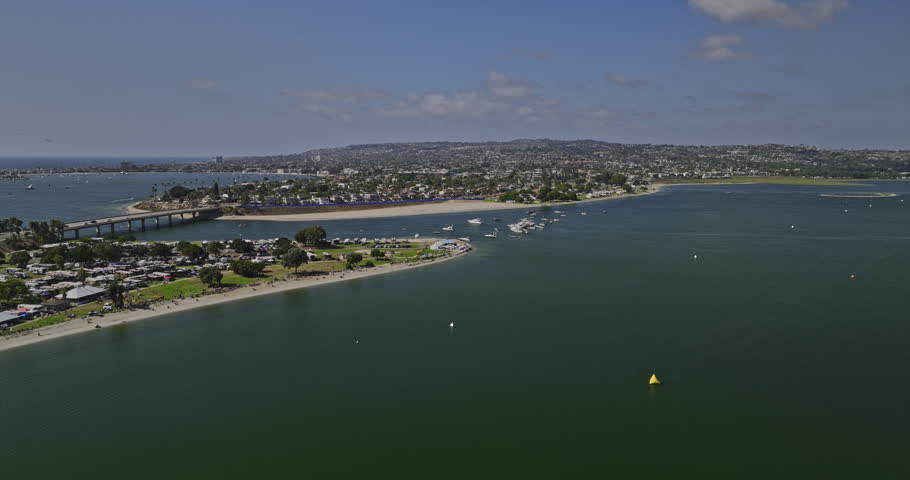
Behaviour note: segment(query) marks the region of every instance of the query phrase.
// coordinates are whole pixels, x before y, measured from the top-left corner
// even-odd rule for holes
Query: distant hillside
[[[357,169],[384,168],[441,168],[462,171],[478,168],[489,169],[522,169],[561,166],[599,168],[642,174],[650,173],[679,174],[686,172],[707,172],[745,174],[771,174],[817,176],[870,177],[896,177],[910,171],[910,151],[868,150],[837,150],[791,145],[745,145],[701,146],[625,144],[588,140],[521,139],[505,142],[436,142],[369,144],[313,150],[289,155],[232,158],[225,161],[227,165],[252,167],[297,169],[307,173],[325,170],[335,173],[345,168]]]

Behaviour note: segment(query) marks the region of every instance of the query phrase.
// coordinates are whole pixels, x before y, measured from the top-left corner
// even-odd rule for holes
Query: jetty
[[[135,229],[142,232],[146,231],[147,225],[147,220],[154,224],[155,230],[164,226],[170,227],[175,225],[175,217],[177,220],[176,225],[213,219],[221,215],[221,207],[196,207],[179,209],[154,211],[84,220],[75,221],[66,223],[63,232],[73,232],[73,238],[78,239],[80,235],[80,230],[94,228],[96,236],[102,236],[102,227],[108,227],[111,234],[115,233],[117,225],[125,225],[127,232],[132,233],[134,229],[134,222],[137,222]],[[162,220],[167,219],[166,225]]]

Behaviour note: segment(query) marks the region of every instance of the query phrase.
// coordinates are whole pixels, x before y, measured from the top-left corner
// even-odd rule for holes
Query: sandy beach
[[[425,203],[396,207],[317,213],[311,213],[276,215],[249,215],[241,216],[229,215],[218,217],[217,220],[280,221],[317,221],[386,218],[408,216],[460,213],[479,213],[521,209],[533,209],[547,206],[558,207],[569,205],[636,197],[656,193],[662,189],[663,185],[651,185],[648,192],[631,195],[623,195],[583,200],[572,202],[545,203],[535,204],[506,203],[482,201],[466,201],[452,200],[439,203]]]
[[[134,214],[147,213],[150,211],[148,210],[140,209],[135,207],[134,205],[130,205],[126,207],[126,214]]]
[[[14,335],[0,337],[0,351],[1,351],[76,334],[91,332],[97,330],[96,325],[100,325],[102,328],[134,322],[163,315],[264,295],[358,279],[397,272],[441,263],[460,257],[469,252],[460,252],[444,258],[412,264],[387,264],[368,269],[340,272],[314,277],[277,281],[270,284],[264,283],[254,286],[247,286],[220,293],[209,294],[200,297],[162,302],[149,309],[129,310],[108,314],[101,317],[91,317],[91,324],[87,319],[79,318],[42,328]]]

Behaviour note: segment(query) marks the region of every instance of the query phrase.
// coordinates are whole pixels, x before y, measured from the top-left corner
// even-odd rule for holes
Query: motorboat
[[[473,218],[466,221],[471,224],[478,225],[482,224],[482,220],[479,218]]]

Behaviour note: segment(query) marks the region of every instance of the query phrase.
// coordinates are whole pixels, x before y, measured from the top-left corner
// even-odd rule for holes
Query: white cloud
[[[725,23],[746,22],[774,25],[794,29],[811,29],[828,20],[840,11],[847,7],[847,0],[807,0],[796,3],[783,0],[689,0],[690,7],[701,11]]]
[[[211,89],[215,88],[219,85],[216,81],[208,79],[197,79],[189,81],[189,85],[191,88],[204,89]]]
[[[384,108],[383,112],[388,115],[417,116],[421,115],[442,116],[480,117],[492,114],[508,112],[508,105],[494,100],[475,91],[465,91],[450,94],[444,93],[428,93],[408,94],[395,103]]]
[[[487,87],[494,95],[509,98],[518,98],[530,96],[539,88],[539,84],[531,81],[512,78],[500,72],[489,72],[487,76]]]
[[[701,43],[696,53],[701,60],[708,62],[723,62],[737,59],[744,58],[744,54],[736,49],[743,41],[743,37],[733,34],[724,34],[722,35],[711,35],[704,38]]]
[[[478,120],[494,118],[531,123],[539,123],[555,119],[559,114],[559,99],[538,94],[539,85],[532,81],[513,78],[499,72],[489,72],[484,78],[485,88],[450,92],[431,91],[427,92],[395,93],[372,89],[310,88],[281,90],[281,94],[299,100],[301,109],[305,112],[331,119],[349,122],[354,118],[365,121],[382,117],[408,117],[423,120],[452,120],[467,119]]]
[[[613,84],[624,87],[631,88],[651,87],[656,85],[655,83],[644,79],[636,78],[613,72],[608,72],[606,75],[606,79]]]

